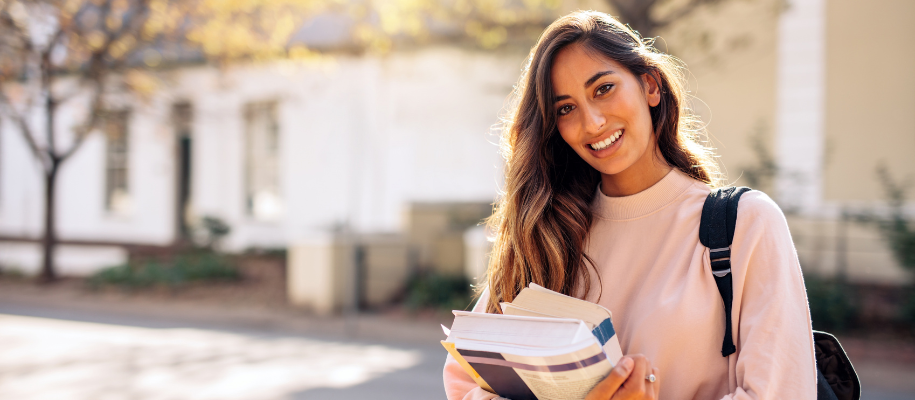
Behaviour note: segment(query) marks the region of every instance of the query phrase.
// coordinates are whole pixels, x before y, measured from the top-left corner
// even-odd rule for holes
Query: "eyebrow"
[[[599,79],[604,76],[615,73],[614,72],[614,71],[609,70],[607,71],[599,72],[594,75],[585,82],[584,87],[586,88],[590,86]]]
[[[611,70],[599,72],[595,74],[585,82],[584,87],[586,88],[590,86],[599,79],[604,76],[615,73]],[[566,95],[562,95],[554,97],[554,103],[570,98],[570,96]]]

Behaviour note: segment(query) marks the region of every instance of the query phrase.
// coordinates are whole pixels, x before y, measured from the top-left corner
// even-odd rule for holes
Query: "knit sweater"
[[[709,250],[699,242],[698,234],[701,211],[710,187],[674,169],[652,187],[631,196],[609,197],[598,192],[592,205],[594,216],[586,251],[595,263],[588,300],[608,308],[613,314],[613,321],[624,354],[644,354],[660,372],[660,399],[816,399],[816,376],[813,341],[805,288],[797,256],[784,216],[776,204],[762,192],[750,191],[741,196],[731,254],[733,292],[732,328],[737,352],[725,358],[721,353],[724,324],[724,306],[709,265]],[[444,383],[448,399],[484,400],[498,397],[478,387],[449,355],[444,368]],[[486,298],[477,304],[474,311],[483,312]]]

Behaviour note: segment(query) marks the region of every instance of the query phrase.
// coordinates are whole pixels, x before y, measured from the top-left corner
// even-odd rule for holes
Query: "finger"
[[[604,379],[595,386],[587,395],[586,400],[605,400],[610,398],[630,375],[634,366],[634,361],[628,357],[623,357]]]
[[[649,360],[644,356],[639,354],[631,356],[634,362],[633,370],[622,386],[617,392],[618,398],[626,399],[629,398],[642,398],[647,393],[646,378],[651,368]]]
[[[658,367],[653,367],[651,370],[651,374],[655,375],[655,382],[650,384],[653,395],[652,399],[659,399],[660,383],[661,378]]]

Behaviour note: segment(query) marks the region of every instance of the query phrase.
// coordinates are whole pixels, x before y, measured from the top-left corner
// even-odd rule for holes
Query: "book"
[[[533,284],[523,290],[512,302],[500,303],[504,314],[491,314],[454,311],[455,319],[450,330],[446,329],[447,339],[442,342],[443,346],[481,388],[512,400],[551,400],[584,399],[590,390],[606,376],[622,355],[618,340],[612,326],[612,316],[609,310],[596,304],[566,296]]]
[[[532,282],[528,288],[523,289],[511,303],[500,303],[503,313],[509,315],[521,315],[581,319],[592,329],[592,333],[596,336],[614,365],[622,357],[622,353],[618,338],[612,324],[612,313],[603,306],[556,292],[545,288]]]

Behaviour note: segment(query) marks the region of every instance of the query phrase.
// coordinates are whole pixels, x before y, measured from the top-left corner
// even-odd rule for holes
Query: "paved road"
[[[396,322],[394,327],[369,317],[346,321],[310,320],[311,324],[274,324],[240,318],[190,320],[186,313],[171,317],[145,312],[133,314],[115,311],[0,300],[0,394],[1,399],[394,399],[444,399],[440,370],[446,352],[425,331],[424,338],[398,334],[397,329],[417,322]],[[360,334],[349,334],[355,326]]]
[[[314,399],[328,400],[351,399],[444,399],[441,383],[441,366],[445,353],[437,342],[442,337],[435,322],[366,315],[348,318],[323,319],[280,312],[250,311],[162,305],[151,306],[12,297],[0,295],[0,399]],[[863,400],[915,400],[915,366],[894,365],[872,361],[856,364],[865,387]]]

